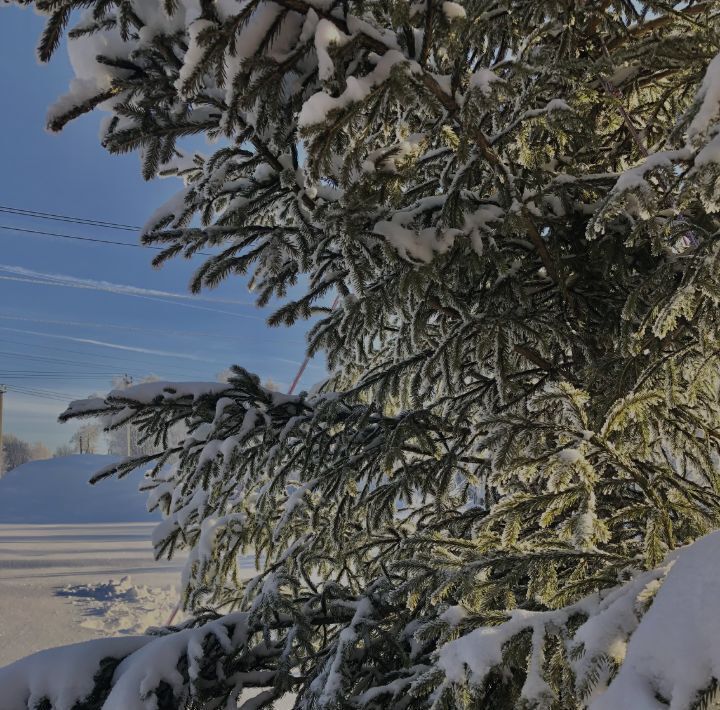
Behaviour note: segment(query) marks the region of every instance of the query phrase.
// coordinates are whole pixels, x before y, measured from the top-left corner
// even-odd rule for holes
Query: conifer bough
[[[105,112],[101,143],[112,152],[139,151],[145,178],[176,173],[185,188],[149,220],[142,239],[163,249],[154,262],[214,249],[191,281],[195,292],[246,273],[261,305],[279,301],[271,325],[309,319],[308,352],[326,354],[332,376],[315,394],[282,395],[264,388],[257,377],[236,366],[227,383],[147,383],[71,405],[62,418],[101,416],[112,428],[132,424],[157,450],[98,473],[117,476],[151,463],[149,502],[165,514],[153,539],[158,557],[188,551],[183,602],[191,620],[140,638],[100,641],[23,660],[0,672],[2,708],[267,708],[282,696],[300,709],[531,708],[707,708],[719,690],[720,634],[713,632],[720,596],[719,341],[720,255],[720,2],[345,0],[36,0],[34,7],[49,16],[38,55],[48,61],[66,29],[76,79],[48,115],[52,131],[95,108]],[[182,147],[190,135],[214,138],[205,156]],[[239,558],[251,552],[259,569],[250,581],[240,578]],[[179,422],[188,429],[184,441],[171,443]]]

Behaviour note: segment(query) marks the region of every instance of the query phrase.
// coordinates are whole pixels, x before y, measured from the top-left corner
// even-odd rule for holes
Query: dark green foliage
[[[227,383],[199,393],[165,385],[150,399],[131,389],[70,410],[65,417],[113,414],[115,427],[130,422],[164,452],[116,466],[98,475],[122,475],[138,464],[156,463],[147,485],[169,520],[156,554],[194,551],[184,599],[188,609],[247,610],[273,654],[264,666],[262,708],[288,688],[298,692],[297,708],[582,708],[593,687],[612,681],[619,660],[609,652],[574,647],[578,600],[660,565],[666,553],[717,528],[720,516],[718,399],[720,268],[717,161],[703,159],[718,118],[701,83],[718,48],[719,3],[466,1],[457,17],[441,2],[347,1],[316,10],[303,0],[200,3],[198,16],[188,20],[184,3],[166,5],[169,31],[149,31],[143,15],[154,3],[71,1],[51,6],[40,57],[51,54],[72,8],[90,7],[71,35],[80,39],[116,29],[127,41],[118,54],[97,59],[111,78],[93,94],[52,114],[52,129],[110,99],[103,144],[112,152],[141,151],[144,177],[176,173],[185,180],[185,193],[154,216],[142,239],[165,247],[154,263],[213,249],[190,284],[195,292],[235,275],[248,275],[260,305],[281,301],[269,320],[273,326],[310,318],[309,351],[326,354],[332,374],[319,395],[282,396],[262,388],[258,378],[237,367]],[[517,611],[557,614],[518,628],[503,647],[502,661],[477,676],[448,680],[437,651],[476,628],[497,626]],[[213,672],[204,680],[186,679],[196,696],[187,707],[220,707],[231,687]],[[219,139],[211,155],[174,163],[184,138],[198,133]],[[241,580],[237,557],[254,553],[260,572],[250,583]],[[212,663],[250,661],[207,647]],[[313,30],[315,21],[340,38],[327,47]],[[187,440],[174,447],[171,434],[181,423]],[[457,624],[442,615],[450,609],[464,613]]]

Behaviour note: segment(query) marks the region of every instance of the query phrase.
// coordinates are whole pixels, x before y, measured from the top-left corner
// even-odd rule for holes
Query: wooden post
[[[4,395],[7,390],[5,385],[0,384],[0,478],[4,473],[4,466],[3,431],[3,415]]]

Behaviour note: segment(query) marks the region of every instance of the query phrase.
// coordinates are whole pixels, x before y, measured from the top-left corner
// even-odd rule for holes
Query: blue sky
[[[5,431],[30,440],[42,440],[52,448],[70,439],[74,425],[55,422],[67,399],[108,390],[112,374],[129,373],[137,378],[151,373],[170,380],[213,379],[231,363],[238,363],[287,388],[304,354],[304,328],[270,328],[264,323],[268,313],[257,310],[243,280],[235,278],[198,299],[187,296],[187,282],[200,261],[177,260],[156,271],[149,265],[153,253],[141,249],[91,244],[0,229],[0,382],[22,390],[5,394]],[[0,60],[5,69],[0,75],[3,110],[0,116],[0,206],[62,214],[131,225],[142,225],[150,214],[182,185],[176,179],[143,182],[137,155],[110,156],[98,144],[100,114],[82,117],[57,135],[44,130],[46,110],[55,98],[66,91],[72,72],[63,47],[50,65],[40,65],[34,56],[43,20],[29,10],[7,7],[0,10]],[[0,226],[133,242],[138,241],[135,233],[53,222],[0,212]],[[313,362],[300,385],[308,387],[323,376],[324,369]],[[146,293],[145,289],[167,293]]]

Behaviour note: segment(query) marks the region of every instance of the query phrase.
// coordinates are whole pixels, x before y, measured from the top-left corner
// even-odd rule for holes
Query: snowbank
[[[0,480],[0,524],[45,524],[151,522],[159,518],[159,514],[148,514],[146,507],[146,494],[138,491],[143,476],[139,470],[120,480],[112,478],[93,486],[87,482],[95,472],[122,459],[114,456],[100,455],[76,455],[30,462],[14,469]]]
[[[179,595],[174,586],[155,587],[139,584],[135,584],[131,576],[127,575],[118,580],[112,579],[106,582],[83,584],[70,584],[54,591],[55,596],[68,598],[79,613],[79,624],[85,628],[94,630],[105,635],[141,635],[150,627],[163,625],[170,616],[175,616]]]

